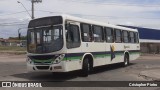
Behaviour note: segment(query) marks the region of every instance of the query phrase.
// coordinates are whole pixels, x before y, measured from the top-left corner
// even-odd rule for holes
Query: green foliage
[[[19,37],[10,37],[7,39],[14,40],[19,40]],[[21,36],[21,40],[27,40],[27,36]]]

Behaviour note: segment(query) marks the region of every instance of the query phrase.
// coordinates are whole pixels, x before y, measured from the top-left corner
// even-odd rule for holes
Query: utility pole
[[[34,1],[33,0],[31,1],[32,5],[32,19],[34,19]]]
[[[20,32],[21,28],[19,28],[18,31],[18,37],[20,41],[21,39],[21,33]]]
[[[31,0],[32,6],[32,19],[36,18],[34,16],[34,3],[41,3],[43,1],[41,0]]]

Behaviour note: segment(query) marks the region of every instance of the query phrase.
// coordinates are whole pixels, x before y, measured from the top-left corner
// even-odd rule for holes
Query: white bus
[[[67,72],[77,70],[81,70],[83,76],[88,76],[89,73],[94,67],[99,66],[117,63],[121,63],[125,66],[129,65],[129,62],[138,58],[140,54],[140,48],[138,31],[135,29],[127,28],[123,27],[95,21],[80,18],[67,15],[62,15],[58,16],[54,16],[35,19],[30,21],[28,27],[27,38],[28,36],[27,43],[27,67],[29,71],[37,71],[60,72]]]

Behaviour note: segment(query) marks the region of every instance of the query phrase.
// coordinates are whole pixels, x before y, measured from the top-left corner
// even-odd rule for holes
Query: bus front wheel
[[[87,59],[86,57],[83,61],[82,69],[81,74],[83,77],[87,77],[89,73],[90,69],[90,65],[88,57]]]
[[[129,55],[127,54],[125,54],[124,59],[123,66],[125,67],[129,65]]]

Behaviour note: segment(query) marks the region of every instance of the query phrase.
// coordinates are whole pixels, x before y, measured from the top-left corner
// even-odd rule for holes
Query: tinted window
[[[28,38],[27,42],[28,42],[27,46],[28,48],[28,52],[33,53],[49,53],[60,50],[63,46],[63,39],[62,26],[52,26],[50,27],[45,27],[41,28],[29,29],[28,31],[28,35],[27,39]]]
[[[58,24],[62,24],[63,22],[63,20],[61,16],[54,16],[50,17],[46,17],[32,20],[29,22],[29,26],[27,27],[31,28],[43,26],[54,25]]]
[[[91,42],[92,40],[92,34],[91,29],[91,25],[87,24],[81,24],[81,29],[82,41],[87,42]]]
[[[138,32],[134,33],[135,37],[135,43],[139,43],[138,33],[136,33]]]
[[[121,37],[121,30],[115,29],[115,42],[119,43],[122,42]]]
[[[129,41],[128,31],[123,31],[123,39],[124,43],[128,43]]]
[[[93,26],[93,33],[94,41],[97,42],[102,42],[103,40],[103,27],[97,26]]]
[[[134,32],[130,32],[129,36],[130,38],[130,42],[133,43],[134,43],[135,39],[134,41],[135,37],[134,39]]]
[[[80,46],[80,40],[79,27],[76,25],[70,25],[68,29],[67,31],[66,29],[66,38],[67,44],[67,48],[75,48]]]
[[[113,29],[111,28],[105,28],[105,34],[106,40],[107,42],[112,43],[114,41],[113,38]]]

